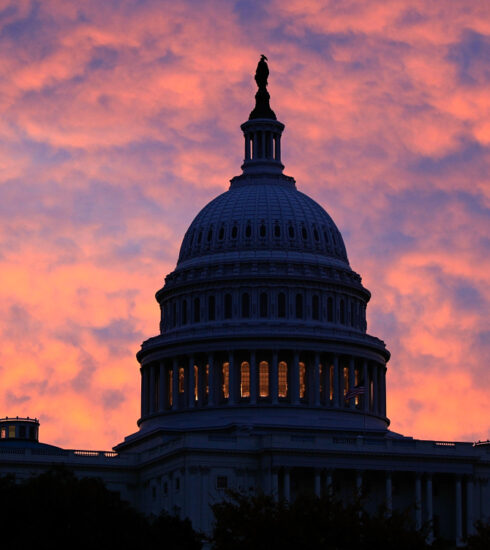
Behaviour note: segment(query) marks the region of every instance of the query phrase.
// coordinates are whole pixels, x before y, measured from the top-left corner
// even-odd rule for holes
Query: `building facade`
[[[148,515],[166,509],[190,518],[197,529],[209,531],[212,524],[211,504],[222,499],[227,488],[264,491],[278,498],[292,499],[302,491],[352,498],[359,493],[372,511],[382,505],[389,511],[410,507],[417,528],[430,521],[432,533],[460,542],[473,531],[475,520],[490,517],[490,446],[486,444],[422,441],[391,432],[386,412],[386,374],[390,354],[383,341],[367,333],[366,310],[371,294],[362,284],[361,277],[351,269],[341,233],[325,210],[296,187],[295,180],[282,172],[281,139],[284,127],[270,108],[267,87],[268,68],[264,58],[258,64],[256,106],[241,128],[245,137],[242,173],[231,180],[230,188],[202,209],[184,236],[177,265],[155,296],[160,307],[160,334],[145,341],[137,355],[141,373],[141,413],[137,431],[109,452],[62,450],[20,436],[21,423],[8,418],[0,421],[0,472],[14,471],[19,477],[38,472],[55,462],[69,463],[80,475],[98,475]]]

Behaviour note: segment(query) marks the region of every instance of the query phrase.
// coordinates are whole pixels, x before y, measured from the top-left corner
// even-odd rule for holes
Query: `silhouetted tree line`
[[[78,478],[70,471],[64,468],[57,468],[19,483],[11,476],[0,478],[0,547],[9,550],[21,550],[40,547],[56,550],[85,546],[89,549],[121,549],[200,550],[202,546],[202,537],[192,529],[190,521],[164,513],[155,518],[146,518],[120,498],[119,494],[108,490],[99,478]]]
[[[215,526],[213,534],[213,550],[268,550],[273,549],[290,550],[419,550],[431,548],[433,550],[448,550],[454,548],[454,544],[441,540],[436,540],[430,545],[426,542],[429,531],[429,525],[425,525],[420,531],[416,530],[412,522],[410,510],[403,512],[394,511],[389,518],[383,508],[374,514],[368,514],[363,508],[360,500],[346,505],[336,499],[309,495],[302,495],[292,502],[276,501],[268,495],[247,496],[236,492],[229,492],[227,500],[213,506],[215,517]],[[490,525],[479,523],[477,527],[477,534],[468,539],[467,550],[490,550]]]
[[[193,530],[190,521],[162,512],[158,517],[146,518],[120,498],[119,494],[108,490],[99,478],[78,478],[66,468],[57,468],[19,483],[11,476],[0,478],[0,544],[3,549],[14,550],[40,546],[52,549],[86,546],[92,549],[105,548],[159,550],[200,550],[206,541],[213,550],[416,550],[422,549],[447,550],[454,547],[438,539],[430,547],[426,541],[428,526],[419,531],[415,530],[409,512],[393,512],[389,518],[382,508],[375,514],[368,514],[363,510],[361,501],[344,504],[335,499],[301,495],[294,502],[276,501],[266,494],[246,495],[231,491],[223,502],[212,505],[215,521],[212,535],[208,538]],[[490,546],[490,524],[477,523],[477,534],[468,539],[467,550],[488,550]]]

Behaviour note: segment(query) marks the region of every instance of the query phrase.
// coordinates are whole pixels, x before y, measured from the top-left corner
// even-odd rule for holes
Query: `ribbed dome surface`
[[[295,188],[293,181],[280,181],[274,182],[243,182],[231,186],[230,190],[220,195],[203,208],[191,224],[183,240],[178,262],[229,250],[254,250],[258,249],[307,251],[339,260],[348,264],[346,251],[341,234],[331,218],[323,208],[312,199]]]

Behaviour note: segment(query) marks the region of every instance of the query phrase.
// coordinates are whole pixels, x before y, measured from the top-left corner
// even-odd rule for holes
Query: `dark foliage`
[[[136,511],[116,493],[108,490],[100,479],[90,478],[79,479],[66,468],[58,468],[19,483],[11,476],[0,478],[0,512],[2,520],[2,547],[14,550],[41,546],[52,549],[75,547],[133,549],[137,548],[171,550],[177,549],[198,550],[202,547],[200,537],[193,531],[189,521],[164,514],[150,521]]]
[[[425,542],[426,532],[415,531],[407,515],[395,512],[388,518],[382,511],[374,515],[369,515],[363,511],[359,503],[344,505],[333,499],[301,496],[291,503],[282,501],[276,502],[268,495],[248,496],[230,491],[228,500],[214,505],[215,523],[212,542],[214,550],[268,550],[275,548],[296,550],[300,548],[320,550],[324,549],[347,550],[415,550],[428,548]]]
[[[469,537],[468,538],[467,550],[488,550],[490,547],[490,522],[484,523],[480,521],[476,523],[476,534]]]

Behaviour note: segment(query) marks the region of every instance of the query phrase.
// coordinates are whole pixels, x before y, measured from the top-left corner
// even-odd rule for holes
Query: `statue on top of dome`
[[[267,58],[263,53],[258,63],[255,75],[255,80],[259,88],[264,88],[267,86],[268,82],[269,71],[267,63]]]
[[[268,119],[277,120],[275,114],[270,107],[269,102],[270,96],[267,90],[269,71],[267,61],[267,57],[263,53],[258,63],[255,75],[255,80],[259,89],[255,95],[256,103],[254,110],[250,113],[249,120],[254,119]]]

